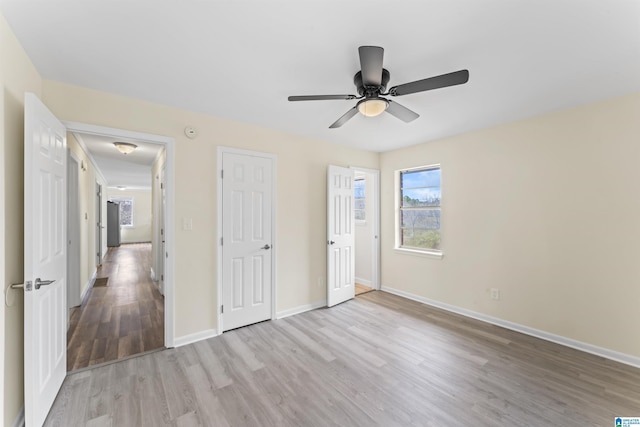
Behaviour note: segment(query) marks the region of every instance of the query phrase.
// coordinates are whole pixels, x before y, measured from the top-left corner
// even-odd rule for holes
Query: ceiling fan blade
[[[466,83],[469,78],[469,73],[467,69],[458,71],[433,77],[408,83],[392,87],[389,91],[389,94],[393,96],[400,96],[425,91],[452,86]]]
[[[418,118],[420,115],[396,102],[387,99],[388,103],[386,111],[397,118],[407,123],[412,121]]]
[[[340,127],[358,113],[357,107],[355,105],[353,108],[348,111],[341,117],[329,127],[331,129]]]
[[[290,101],[303,101],[324,100],[349,100],[358,98],[354,95],[304,95],[302,96],[289,96],[288,99]]]
[[[379,86],[382,80],[383,60],[383,56],[384,52],[383,48],[374,46],[361,46],[359,49],[362,79],[365,86]]]

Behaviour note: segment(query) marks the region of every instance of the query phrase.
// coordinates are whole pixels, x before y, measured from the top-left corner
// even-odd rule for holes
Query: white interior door
[[[66,374],[66,268],[67,264],[66,179],[66,129],[34,94],[26,93],[25,98],[24,239],[24,274],[25,286],[24,309],[24,360],[25,420],[27,426],[39,426],[43,424]]]
[[[327,204],[328,208],[327,220],[327,305],[330,307],[353,298],[355,294],[354,221],[354,199],[353,178],[354,173],[352,169],[337,166],[329,165],[328,170]]]
[[[223,301],[222,311],[223,331],[270,319],[272,316],[272,226],[273,158],[225,152],[222,155],[222,208],[223,212],[222,225],[222,279]]]

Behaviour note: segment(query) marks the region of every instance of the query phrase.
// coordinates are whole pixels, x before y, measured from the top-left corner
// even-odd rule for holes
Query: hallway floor
[[[73,310],[70,320],[67,335],[67,370],[71,371],[164,347],[164,298],[150,277],[151,265],[151,243],[146,243],[123,245],[109,249],[101,267],[98,268],[96,282],[82,305]],[[107,278],[106,283],[100,278]]]

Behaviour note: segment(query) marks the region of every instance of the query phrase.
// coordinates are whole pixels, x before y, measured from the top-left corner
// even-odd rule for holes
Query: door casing
[[[175,139],[170,137],[120,129],[68,121],[62,121],[68,132],[75,132],[108,137],[125,140],[130,139],[156,144],[164,145],[166,151],[165,170],[166,199],[164,217],[166,246],[165,244],[164,265],[165,274],[164,287],[165,304],[164,317],[164,347],[171,348],[175,346],[175,238],[174,221],[175,215],[174,211],[175,199]]]

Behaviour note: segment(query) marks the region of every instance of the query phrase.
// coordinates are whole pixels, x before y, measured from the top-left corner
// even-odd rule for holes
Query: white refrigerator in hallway
[[[116,247],[120,246],[121,234],[120,217],[120,213],[119,204],[109,201],[107,204],[107,247]]]

